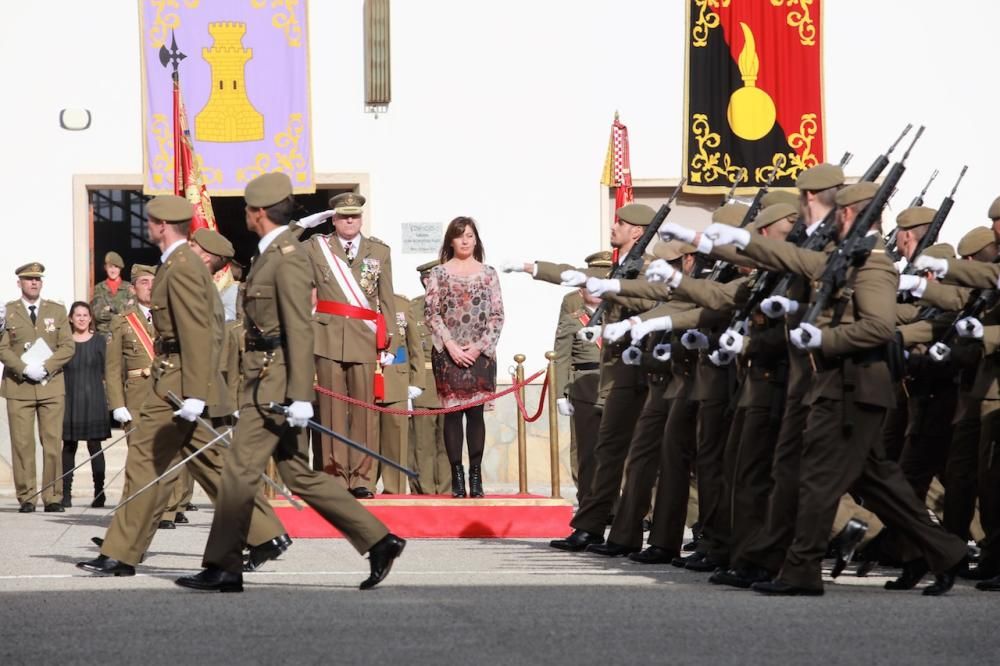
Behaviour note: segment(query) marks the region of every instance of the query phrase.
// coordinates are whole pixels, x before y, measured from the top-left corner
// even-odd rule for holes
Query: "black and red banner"
[[[725,192],[743,175],[738,193],[752,194],[777,170],[774,187],[791,187],[800,172],[825,160],[823,113],[821,15],[821,0],[689,0],[687,7],[684,175],[688,178],[684,191],[702,193]]]

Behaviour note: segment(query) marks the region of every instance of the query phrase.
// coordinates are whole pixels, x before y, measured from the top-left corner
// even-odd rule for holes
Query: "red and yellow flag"
[[[610,187],[614,187],[616,199],[615,210],[634,201],[630,168],[629,146],[628,131],[626,126],[620,122],[618,113],[616,112],[612,126],[601,183]]]

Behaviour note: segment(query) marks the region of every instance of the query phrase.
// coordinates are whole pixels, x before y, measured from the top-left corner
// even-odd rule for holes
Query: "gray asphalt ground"
[[[0,664],[567,664],[839,664],[997,664],[997,606],[1000,596],[979,592],[961,582],[949,597],[937,598],[881,590],[886,577],[843,577],[821,598],[766,598],[751,592],[718,588],[707,583],[707,574],[555,551],[538,540],[412,540],[388,579],[377,589],[361,593],[356,585],[367,576],[367,563],[342,540],[297,540],[285,556],[260,573],[246,575],[244,594],[197,593],[175,587],[173,578],[198,570],[211,518],[210,509],[189,514],[193,524],[158,533],[150,556],[135,578],[93,578],[73,566],[98,554],[89,537],[103,535],[102,510],[73,508],[64,514],[17,514],[15,502],[4,497],[0,520],[4,556],[0,561]]]

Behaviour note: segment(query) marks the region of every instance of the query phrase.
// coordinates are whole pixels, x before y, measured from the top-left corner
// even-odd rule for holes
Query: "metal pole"
[[[550,448],[551,497],[560,499],[560,480],[558,422],[558,418],[556,389],[555,352],[549,351],[544,354],[548,362],[546,379],[547,383]]]
[[[517,411],[518,466],[519,482],[519,494],[527,494],[527,465],[526,424],[524,416],[520,407]],[[522,354],[516,354],[514,358],[516,365],[515,374],[516,380],[519,384],[523,382],[525,377],[523,364],[527,357]],[[518,390],[521,405],[525,405],[525,390],[523,386]]]
[[[266,469],[266,474],[273,479],[278,480],[278,473],[276,465],[272,457],[268,462]],[[275,499],[277,495],[275,488],[271,485],[265,484],[264,491],[265,496],[269,501]]]

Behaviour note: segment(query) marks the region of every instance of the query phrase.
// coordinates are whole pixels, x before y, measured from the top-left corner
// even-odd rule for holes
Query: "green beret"
[[[721,206],[712,213],[712,222],[724,224],[735,227],[740,225],[743,221],[747,212],[749,211],[749,206],[739,203],[732,203]]]
[[[584,261],[590,267],[607,268],[612,266],[612,255],[610,251],[601,251],[590,254],[586,257]]]
[[[421,274],[429,272],[432,269],[440,264],[440,259],[434,259],[418,266],[416,269]]]
[[[353,216],[360,215],[366,202],[366,198],[359,194],[352,192],[345,192],[332,197],[329,201],[329,206],[337,215]]]
[[[632,203],[621,207],[616,212],[616,216],[624,222],[637,226],[648,226],[652,220],[656,213],[651,207],[643,204]]]
[[[14,271],[18,278],[40,278],[44,276],[45,266],[38,262],[32,262],[21,266]]]
[[[754,220],[754,226],[758,231],[767,227],[776,222],[789,217],[797,217],[799,212],[797,207],[786,203],[777,203],[763,209]]]
[[[927,248],[922,254],[930,257],[942,259],[952,259],[956,256],[954,247],[947,243],[938,243]]]
[[[795,206],[797,209],[800,204],[800,198],[799,193],[786,190],[770,190],[762,197],[761,201],[762,209],[780,203],[786,203]]]
[[[917,206],[904,209],[897,217],[896,222],[898,228],[903,229],[909,229],[920,226],[930,224],[937,212],[936,210],[928,207],[920,206]]]
[[[959,242],[957,248],[959,257],[967,257],[973,255],[985,248],[991,244],[996,242],[996,237],[992,229],[984,226],[980,226],[974,228],[964,235]]]
[[[235,253],[234,248],[231,242],[216,231],[206,228],[200,228],[192,235],[192,240],[209,253],[227,259],[231,259]]]
[[[124,269],[124,262],[120,254],[114,251],[110,251],[105,254],[104,260],[104,264],[107,265],[118,266],[116,267]]]
[[[835,200],[837,205],[842,207],[873,199],[879,189],[879,185],[872,182],[865,181],[849,185],[838,191]]]
[[[154,276],[156,271],[156,267],[148,265],[138,264],[133,264],[130,275],[130,279],[133,283],[140,277],[147,275],[150,276]]]
[[[822,163],[803,171],[798,177],[796,181],[796,187],[803,191],[819,191],[843,185],[845,181],[843,170],[840,166],[826,163]]]
[[[1000,196],[994,200],[990,206],[988,211],[988,215],[989,219],[993,220],[1000,219]]]
[[[271,172],[260,175],[249,182],[246,187],[244,197],[247,205],[253,208],[266,208],[285,200],[292,195],[292,183],[287,174],[276,172]]]
[[[146,204],[146,209],[150,216],[163,222],[172,223],[182,223],[192,219],[194,212],[193,205],[185,198],[174,195],[161,195],[154,198]]]

